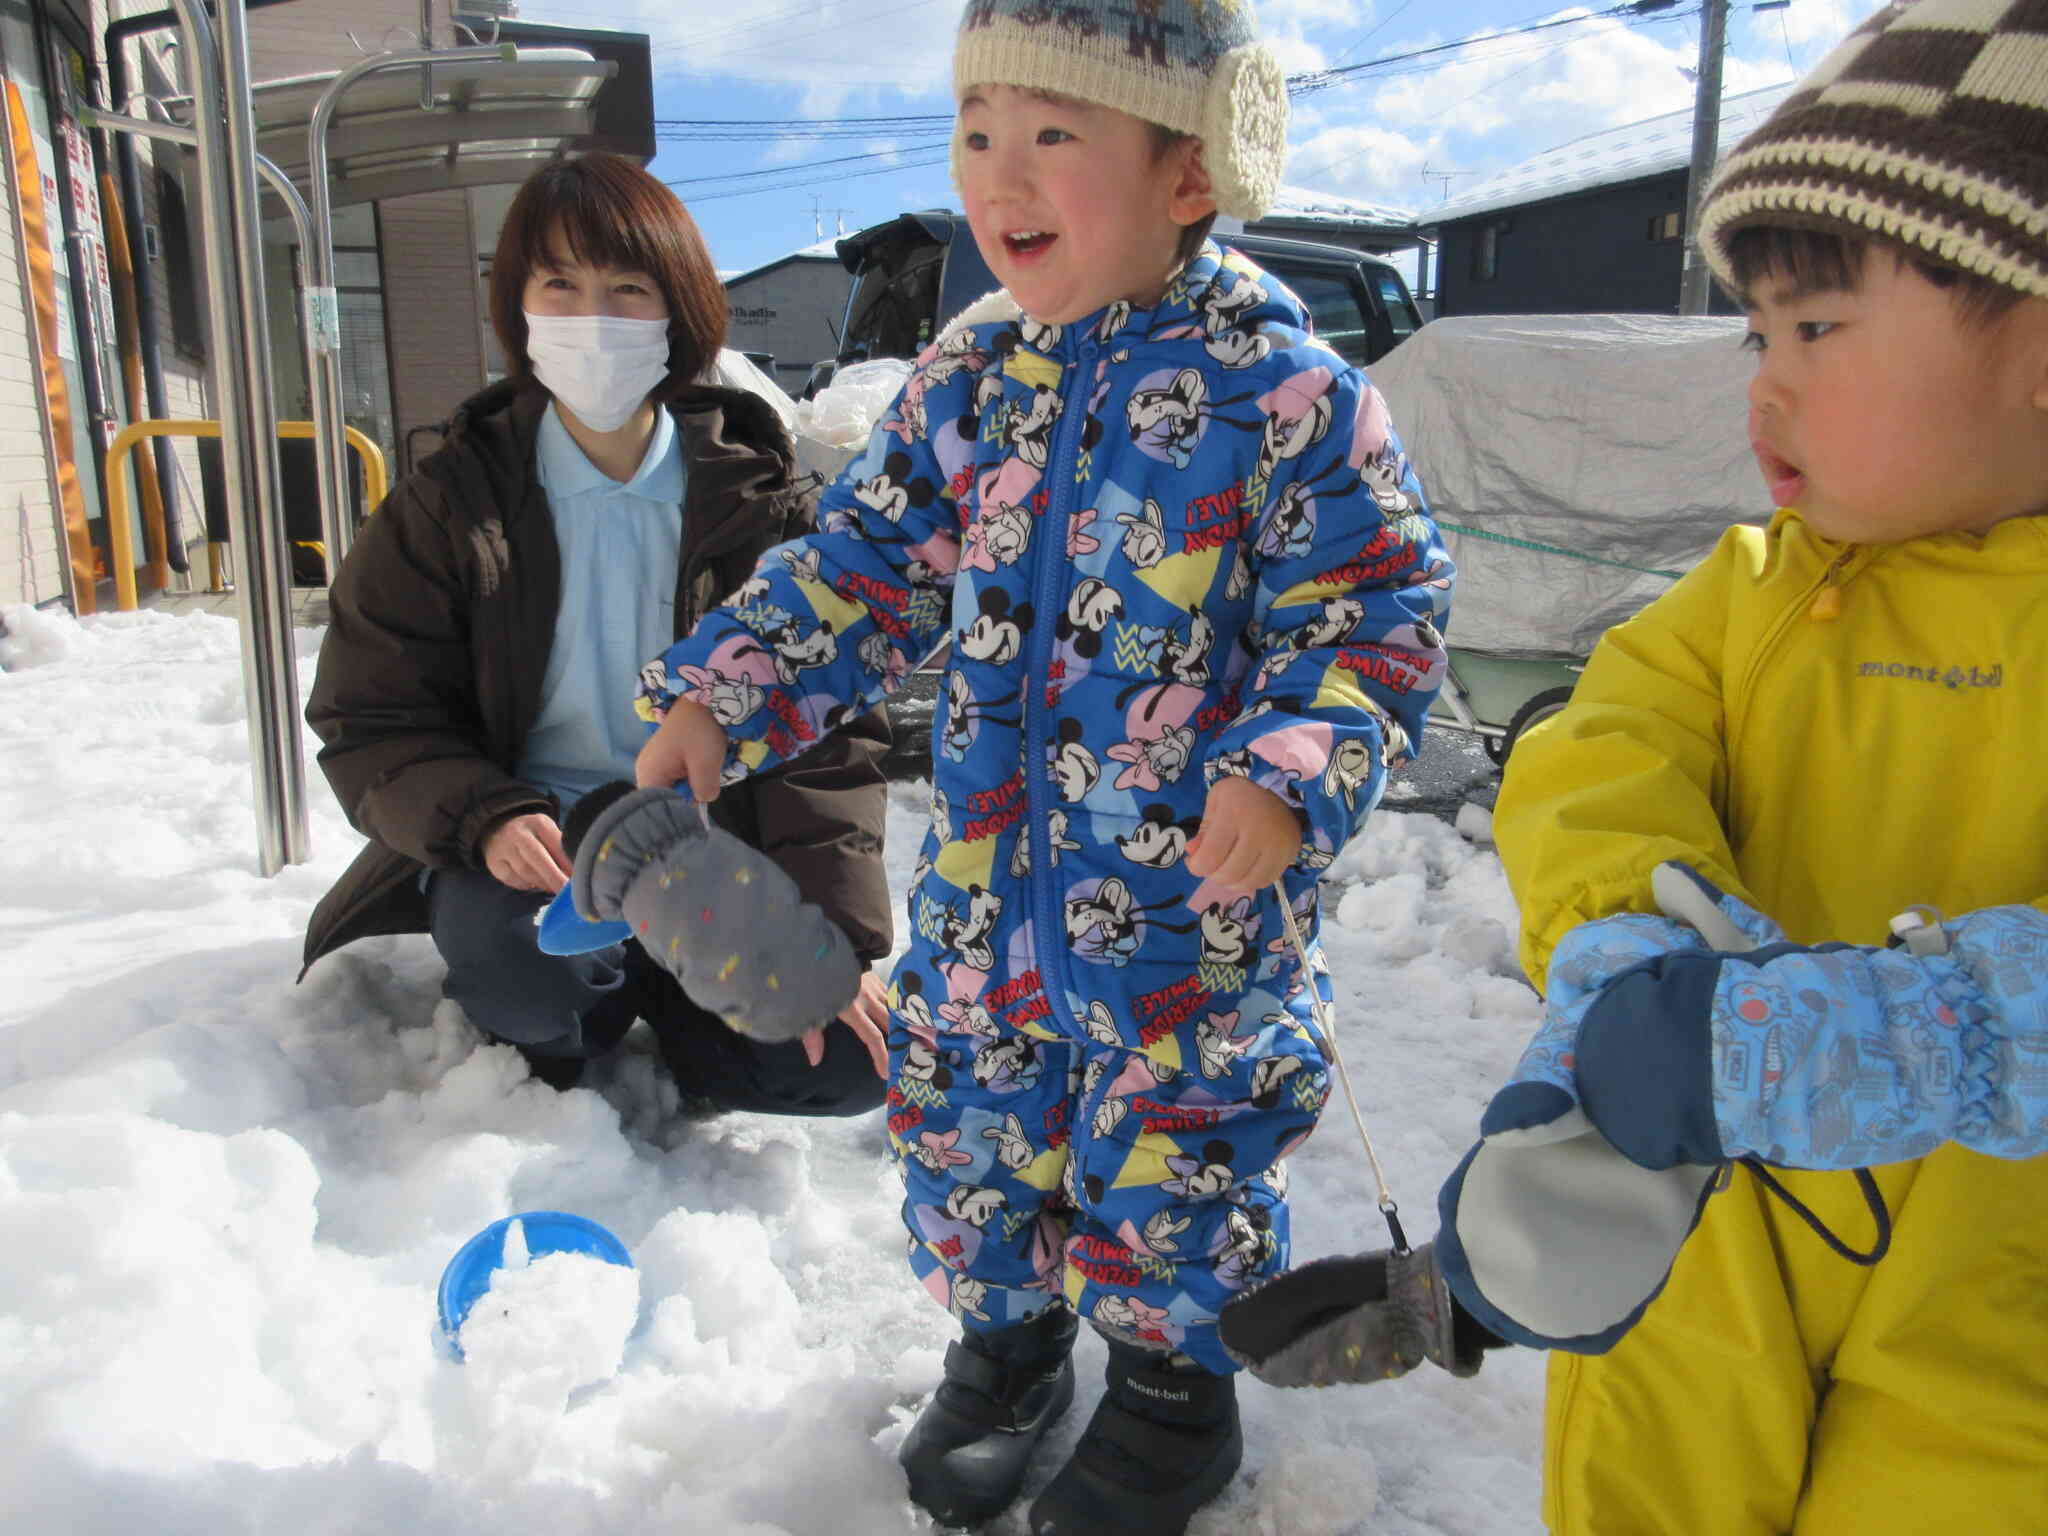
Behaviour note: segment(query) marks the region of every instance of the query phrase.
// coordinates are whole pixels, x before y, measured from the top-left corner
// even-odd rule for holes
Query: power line
[[[827,8],[828,0],[813,4],[791,7],[786,10],[738,22],[710,33],[696,34],[651,45],[650,53],[660,53],[686,48],[694,52],[716,51],[720,56],[743,56],[772,49],[783,50],[789,46],[788,36],[777,36],[739,46],[717,47],[715,40],[772,27],[784,32],[783,22],[791,16],[816,13]],[[811,37],[857,25],[865,26],[904,12],[935,4],[938,0],[909,0],[847,18],[836,25],[818,29]],[[707,42],[714,44],[713,49],[704,48]]]
[[[954,121],[951,113],[827,117],[811,119],[715,119],[655,118],[656,136],[667,141],[718,141],[843,138],[941,129]],[[1679,0],[1630,0],[1602,11],[1540,21],[1388,55],[1358,63],[1290,76],[1286,82],[1289,96],[1304,95],[1350,81],[1363,73],[1471,47],[1592,21],[1650,17],[1654,13],[1674,9]],[[1672,17],[1656,16],[1657,21],[1699,14],[1688,10]]]
[[[1288,83],[1290,97],[1327,88],[1344,78],[1368,70],[1498,40],[1596,21],[1640,17],[1673,8],[1679,0],[1626,0],[1605,10],[1526,24],[1518,27],[1379,57],[1375,59],[1291,77]]]
[[[953,121],[951,114],[921,114],[871,118],[782,120],[778,123],[749,120],[655,119],[656,139],[666,142],[718,142],[867,139],[894,134],[948,132]]]
[[[953,114],[895,114],[883,116],[769,120],[731,119],[655,119],[657,134],[664,142],[848,138],[936,129],[953,121]],[[1699,14],[1696,10],[1676,12],[1677,0],[1630,0],[1603,11],[1524,24],[1516,27],[1389,55],[1356,64],[1289,77],[1290,97],[1353,81],[1365,71],[1413,61],[1461,49],[1596,20],[1676,20]],[[768,184],[698,194],[694,202],[801,188],[826,177],[804,179],[807,173],[863,160],[922,153],[948,147],[941,142],[670,182],[674,188],[759,179]],[[938,164],[944,155],[925,160],[906,161],[868,171],[832,173],[835,178],[847,179]],[[1570,45],[1575,39],[1539,49],[1539,60]],[[1440,66],[1427,65],[1391,73],[1427,72]]]
[[[1533,51],[1536,55],[1530,62],[1489,81],[1468,95],[1442,107],[1438,116],[1447,116],[1470,103],[1497,90],[1550,60],[1585,39],[1574,37],[1545,43],[1533,49],[1505,50],[1479,62],[1491,63]],[[1345,154],[1310,167],[1296,169],[1292,175],[1297,182],[1330,172],[1358,157],[1354,154]],[[1660,15],[1644,18],[1648,23],[1681,20],[1691,13],[1670,16]]]
[[[731,190],[692,195],[687,200],[691,206],[711,201],[778,191],[797,190],[816,183],[814,181],[797,181],[769,186],[740,188]],[[898,165],[878,167],[870,170],[849,172],[831,179],[838,181],[857,179],[896,171],[928,168],[945,163],[946,155],[934,155],[927,159],[905,161]]]
[[[674,188],[699,185],[713,182],[746,180],[781,176],[828,166],[948,149],[948,142],[920,144],[894,149],[738,172],[716,174],[669,181],[664,184]]]
[[[1413,4],[1415,0],[1402,0],[1402,3],[1370,29],[1342,50],[1336,57],[1339,62],[1387,27],[1394,20]]]

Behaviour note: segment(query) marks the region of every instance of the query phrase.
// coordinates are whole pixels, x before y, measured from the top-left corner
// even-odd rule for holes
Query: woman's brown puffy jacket
[[[516,778],[514,768],[538,708],[559,603],[559,552],[536,464],[536,434],[549,397],[537,387],[500,383],[459,407],[443,447],[424,460],[364,525],[331,592],[331,616],[305,718],[323,742],[318,761],[352,825],[372,840],[315,909],[305,938],[305,965],[363,936],[427,930],[421,868],[482,867],[482,840],[501,821],[524,812],[556,812],[549,794]],[[881,860],[888,728],[879,710],[850,722],[787,767],[726,788],[712,808],[715,821],[770,855],[872,961],[891,949],[890,901]],[[762,551],[812,526],[813,489],[796,481],[791,443],[767,403],[739,390],[687,385],[671,397],[687,471],[675,608],[678,636],[746,579]],[[631,709],[636,679],[618,679],[618,708]]]

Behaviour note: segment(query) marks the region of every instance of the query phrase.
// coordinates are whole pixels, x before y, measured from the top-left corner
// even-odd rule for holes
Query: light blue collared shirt
[[[562,560],[560,604],[537,717],[517,769],[520,778],[559,796],[565,811],[579,797],[608,780],[632,777],[634,760],[648,733],[631,709],[640,666],[673,643],[685,468],[673,417],[658,408],[654,433],[637,473],[625,484],[613,480],[592,463],[564,426],[552,401],[540,422],[537,447],[538,471],[552,517]]]

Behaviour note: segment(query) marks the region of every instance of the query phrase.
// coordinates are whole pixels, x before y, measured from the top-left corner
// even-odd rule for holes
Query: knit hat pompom
[[[2048,8],[2038,0],[1909,0],[1887,6],[1858,27],[1805,77],[1772,115],[1725,158],[1700,208],[1701,253],[1723,285],[1735,286],[1729,240],[1746,227],[1790,227],[1890,242],[2028,296],[2048,296]]]
[[[1276,194],[1285,157],[1288,110],[1284,74],[1271,50],[1257,38],[1251,0],[969,0],[962,16],[953,63],[956,100],[978,85],[1001,85],[1048,92],[1112,108],[1201,140],[1220,213],[1248,221],[1264,215]],[[954,182],[960,184],[958,131],[951,154]]]
[[[1263,44],[1251,44],[1224,55],[1205,91],[1199,130],[1220,213],[1246,220],[1260,218],[1272,205],[1279,189],[1289,117],[1284,74],[1274,53]]]

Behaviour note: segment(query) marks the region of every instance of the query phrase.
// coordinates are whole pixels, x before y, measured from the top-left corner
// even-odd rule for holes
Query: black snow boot
[[[1031,1506],[1028,1527],[1033,1536],[1181,1536],[1192,1513],[1228,1486],[1242,1459],[1242,1440],[1233,1376],[1216,1376],[1192,1364],[1173,1365],[1166,1354],[1111,1340],[1106,1393],[1067,1463]]]
[[[1024,1323],[986,1333],[969,1332],[947,1348],[944,1379],[898,1451],[913,1501],[947,1525],[973,1525],[994,1517],[1015,1500],[1031,1455],[1044,1433],[1070,1406],[1075,1388],[1070,1355],[1079,1324],[1071,1308],[1056,1303]]]

